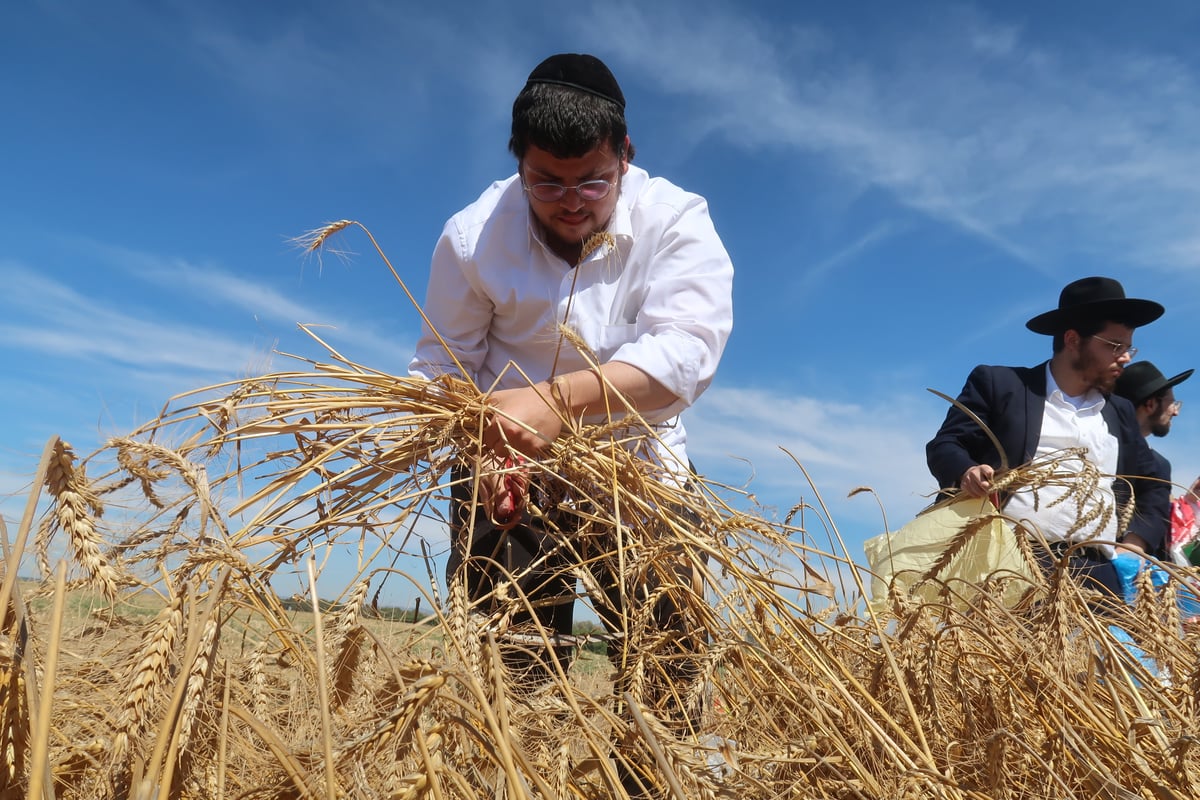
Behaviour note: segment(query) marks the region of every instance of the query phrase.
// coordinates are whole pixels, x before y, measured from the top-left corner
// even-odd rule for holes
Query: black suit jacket
[[[977,415],[998,439],[1010,468],[1026,463],[1034,457],[1040,436],[1047,392],[1046,362],[1034,368],[978,365],[971,373],[957,400]],[[1112,488],[1119,507],[1129,502],[1131,486],[1136,503],[1134,516],[1126,532],[1135,533],[1146,542],[1151,553],[1161,553],[1168,532],[1170,494],[1169,473],[1165,476],[1141,433],[1132,404],[1117,395],[1110,395],[1101,414],[1118,442],[1117,477]],[[955,487],[964,472],[974,465],[986,463],[998,469],[1001,465],[1000,455],[984,431],[956,406],[952,406],[936,436],[927,445],[927,464],[942,489]]]

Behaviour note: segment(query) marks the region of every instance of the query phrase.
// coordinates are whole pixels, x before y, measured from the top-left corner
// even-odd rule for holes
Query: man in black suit
[[[978,423],[956,406],[950,408],[938,433],[927,445],[927,463],[943,492],[982,497],[994,494],[993,480],[1003,464],[1012,467],[1071,448],[1084,448],[1082,457],[1060,459],[1057,470],[1065,480],[995,498],[1010,517],[1037,531],[1048,547],[1036,549],[1046,570],[1065,555],[1069,570],[1086,584],[1122,597],[1121,585],[1111,561],[1119,541],[1126,549],[1145,554],[1159,551],[1166,535],[1170,494],[1169,485],[1146,477],[1154,474],[1154,460],[1129,401],[1112,394],[1115,384],[1137,350],[1132,345],[1133,331],[1162,315],[1163,307],[1154,301],[1127,298],[1119,281],[1095,276],[1070,283],[1061,292],[1058,307],[1026,322],[1029,330],[1053,337],[1052,359],[1032,368],[978,365],[971,373],[957,401],[976,415],[1000,443],[1002,455]],[[1067,496],[1070,478],[1093,468],[1104,478],[1081,504]],[[1127,527],[1119,531],[1117,512],[1135,499],[1135,511]]]

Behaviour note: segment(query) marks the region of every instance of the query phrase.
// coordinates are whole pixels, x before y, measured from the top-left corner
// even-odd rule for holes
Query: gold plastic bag
[[[961,610],[967,607],[978,593],[982,584],[991,576],[1014,578],[1000,583],[1003,587],[1001,602],[1009,606],[1016,604],[1036,583],[1034,566],[1030,565],[1019,549],[1012,526],[988,499],[962,498],[935,505],[898,530],[873,537],[864,544],[871,574],[871,606],[878,611],[886,607],[889,589],[893,583],[917,602],[947,602]]]

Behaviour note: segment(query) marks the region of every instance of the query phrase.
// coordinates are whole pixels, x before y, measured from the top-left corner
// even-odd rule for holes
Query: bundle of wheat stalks
[[[1146,591],[1117,621],[1160,668],[1153,677],[1089,610],[1088,598],[1063,575],[1054,575],[1025,607],[1008,608],[984,585],[969,604],[913,601],[897,592],[885,613],[864,611],[860,571],[847,559],[829,515],[807,509],[829,531],[830,546],[815,550],[806,531],[759,514],[747,496],[699,477],[687,490],[660,479],[639,452],[647,435],[633,414],[606,426],[576,422],[531,467],[547,493],[538,502],[570,507],[580,525],[567,544],[580,558],[572,573],[585,595],[612,560],[623,575],[694,574],[665,586],[703,641],[701,667],[671,691],[704,708],[701,734],[680,735],[648,700],[648,687],[662,684],[670,655],[654,625],[632,613],[611,646],[631,655],[630,680],[615,691],[605,669],[581,656],[537,692],[524,691],[501,658],[507,620],[528,602],[512,582],[492,607],[472,606],[459,582],[402,574],[394,565],[402,555],[434,560],[444,546],[445,500],[451,475],[496,469],[478,457],[487,396],[468,383],[393,377],[356,364],[330,349],[329,361],[198,391],[174,401],[157,420],[81,460],[61,439],[48,442],[19,530],[4,533],[5,567],[0,597],[0,797],[409,798],[624,797],[617,770],[624,753],[637,753],[661,796],[678,798],[1197,797],[1197,638],[1184,634],[1171,592]],[[372,600],[388,582],[420,586],[429,616],[415,622],[377,619]],[[357,573],[331,588],[323,556],[351,553]],[[277,588],[300,575],[307,587],[301,609],[283,602]],[[19,582],[18,565],[33,561],[41,577]]]

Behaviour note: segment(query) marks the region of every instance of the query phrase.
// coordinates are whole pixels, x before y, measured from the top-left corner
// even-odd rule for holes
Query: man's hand
[[[981,498],[988,496],[992,491],[992,479],[994,475],[994,470],[992,466],[985,464],[978,464],[965,471],[960,479],[959,484],[962,493],[970,497]]]
[[[501,459],[490,455],[481,460],[479,486],[479,500],[493,525],[503,530],[511,529],[521,522],[523,512],[527,504],[529,475],[521,457]]]
[[[560,416],[547,384],[542,383],[534,386],[498,391],[491,396],[490,403],[493,409],[491,420],[483,435],[483,446],[500,457],[516,452],[528,456],[535,456],[551,444],[561,432],[563,422]]]
[[[1126,551],[1132,551],[1133,553],[1142,557],[1146,557],[1148,550],[1147,543],[1138,534],[1128,533],[1121,539],[1121,543]]]

